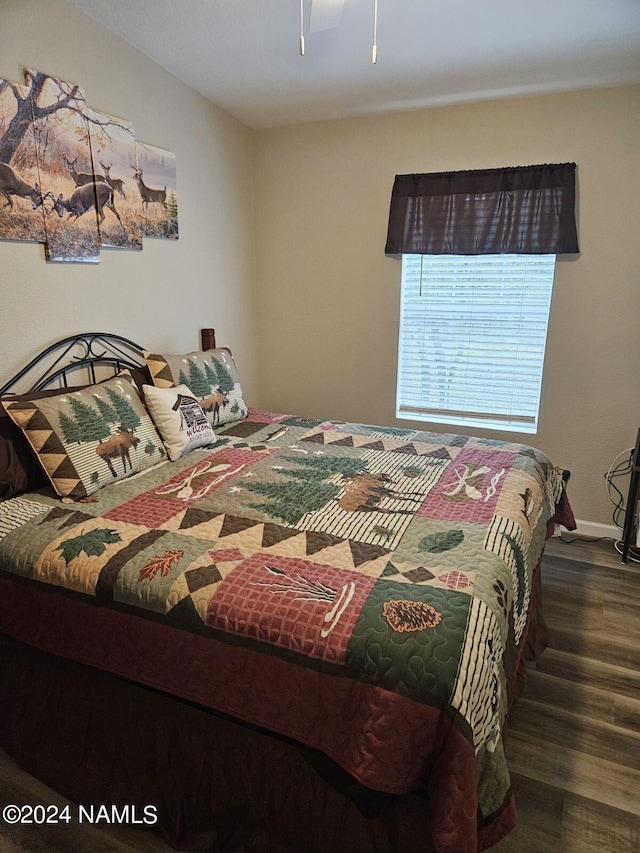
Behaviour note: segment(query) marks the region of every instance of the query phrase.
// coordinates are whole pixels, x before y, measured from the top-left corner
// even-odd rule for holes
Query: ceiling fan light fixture
[[[378,0],[374,0],[374,30],[373,37],[372,60],[372,64],[377,64],[377,37],[378,15]]]
[[[373,36],[372,59],[372,64],[377,64],[377,43],[378,21],[378,0],[374,0],[374,23]],[[304,21],[304,0],[300,0],[300,26],[299,51],[301,56],[305,56]],[[317,29],[321,29],[330,28],[336,25],[335,23],[327,26],[318,25]],[[339,12],[343,11],[340,6]],[[321,0],[316,0],[317,4]],[[312,7],[312,15],[313,13],[313,5]],[[311,0],[312,4],[315,1]]]

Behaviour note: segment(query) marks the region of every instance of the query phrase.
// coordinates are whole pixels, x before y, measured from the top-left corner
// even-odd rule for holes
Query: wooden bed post
[[[215,335],[215,329],[211,328],[202,328],[201,331],[201,338],[202,348],[204,351],[216,348]]]

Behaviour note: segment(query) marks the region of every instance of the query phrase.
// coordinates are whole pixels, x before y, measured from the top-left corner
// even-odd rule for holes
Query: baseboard
[[[570,535],[579,535],[591,538],[612,538],[617,541],[622,538],[622,530],[616,526],[598,523],[576,519],[577,529],[574,531],[570,531]],[[555,535],[567,534],[566,528],[560,526],[556,526]]]

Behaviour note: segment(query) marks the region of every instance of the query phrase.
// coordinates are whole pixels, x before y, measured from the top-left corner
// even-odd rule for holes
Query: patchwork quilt
[[[436,850],[481,850],[503,834],[513,805],[501,737],[527,626],[534,574],[542,553],[548,525],[564,505],[563,478],[541,451],[523,445],[459,436],[299,418],[252,409],[246,419],[216,430],[216,443],[112,484],[76,503],[43,491],[0,502],[0,630],[36,645],[187,698],[322,750],[369,788],[392,793],[424,792],[433,819]]]

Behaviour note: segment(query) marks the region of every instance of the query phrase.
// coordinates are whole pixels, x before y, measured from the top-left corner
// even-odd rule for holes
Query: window
[[[548,319],[556,254],[539,255],[428,255],[404,254],[402,261],[402,282],[396,414],[398,418],[530,433],[536,433]]]
[[[433,173],[396,175],[392,191],[385,254],[403,257],[401,312],[396,415],[400,418],[531,433],[536,433],[548,319],[556,255],[578,253],[575,207],[575,162]]]

